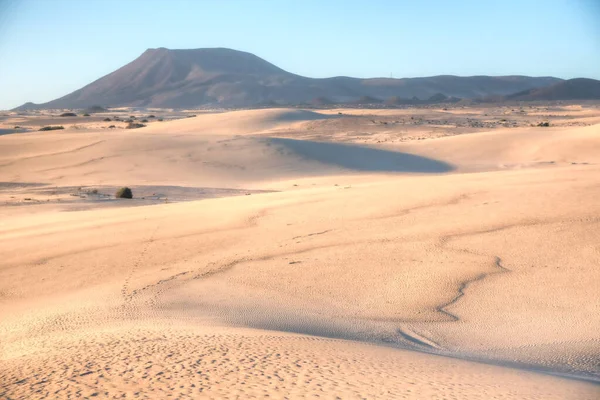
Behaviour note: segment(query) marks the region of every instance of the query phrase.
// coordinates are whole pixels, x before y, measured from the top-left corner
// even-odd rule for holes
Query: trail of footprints
[[[150,247],[154,241],[154,238],[158,230],[159,226],[158,224],[150,235],[148,240],[145,243],[141,251],[133,263],[129,273],[125,280],[121,290],[122,297],[125,302],[129,303],[134,296],[134,292],[130,288],[132,279],[135,274],[139,268],[145,257]]]

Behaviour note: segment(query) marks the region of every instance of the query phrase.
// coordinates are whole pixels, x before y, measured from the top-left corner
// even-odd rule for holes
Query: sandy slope
[[[275,189],[279,192],[141,207],[115,207],[63,213],[59,203],[0,207],[0,397],[64,398],[68,396],[141,397],[189,396],[221,398],[318,396],[329,398],[596,398],[600,392],[597,384],[525,371],[537,370],[598,381],[600,302],[597,295],[600,278],[600,131],[597,126],[563,129],[509,129],[370,148],[351,143],[322,143],[308,140],[314,133],[302,129],[324,119],[309,112],[266,110],[201,116],[131,131],[100,131],[10,135],[0,138],[0,182],[41,182],[55,185],[164,184]],[[5,185],[0,196],[30,194],[31,187]],[[212,130],[230,121],[236,135]]]

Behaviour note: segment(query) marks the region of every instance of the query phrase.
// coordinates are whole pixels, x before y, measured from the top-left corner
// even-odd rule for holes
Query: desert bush
[[[126,129],[135,129],[145,127],[146,125],[139,123],[129,122],[129,123],[126,127]]]
[[[147,119],[143,119],[139,122],[146,123],[149,121]]]
[[[20,129],[20,126],[14,126],[14,129]]]
[[[88,113],[84,113],[83,115],[84,117],[88,117],[91,115]]]
[[[150,115],[146,118],[156,118],[155,115]]]
[[[46,126],[41,128],[40,127],[39,131],[46,131],[57,130],[61,130],[65,128],[62,126]]]
[[[114,196],[117,198],[122,198],[131,199],[133,198],[132,191],[130,188],[126,187],[121,187],[123,188],[118,189]]]
[[[130,116],[129,118],[133,120],[137,119],[136,118],[135,116]]]
[[[102,121],[106,122],[110,122],[112,120],[110,118],[106,118]]]
[[[96,113],[104,112],[108,111],[104,108],[98,105],[94,105],[86,109],[85,112],[90,113]]]
[[[163,118],[158,118],[158,121],[161,122],[163,121]]]
[[[111,125],[107,128],[112,129],[116,128],[116,126],[115,125]]]
[[[76,117],[77,115],[75,113],[71,112],[67,112],[62,114],[61,113],[60,117]]]
[[[549,127],[550,125],[550,123],[548,122],[541,122],[536,125],[539,127]]]

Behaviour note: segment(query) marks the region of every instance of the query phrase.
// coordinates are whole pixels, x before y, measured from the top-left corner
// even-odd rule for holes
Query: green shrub
[[[536,125],[539,127],[549,127],[550,125],[550,123],[548,122],[540,122],[540,123]]]
[[[149,121],[147,119],[143,119],[139,122],[146,123]]]
[[[110,122],[112,120],[110,118],[106,118],[102,121],[106,122]]]
[[[61,113],[60,117],[75,117],[78,115],[72,112],[67,112],[62,114]]]
[[[84,113],[83,115],[84,117],[88,117],[91,115],[87,113]]]
[[[57,130],[61,130],[65,128],[62,126],[46,126],[41,128],[40,127],[39,131],[46,131]]]
[[[123,188],[118,189],[116,193],[115,192],[115,197],[118,198],[132,199],[133,198],[132,191],[130,188],[126,187],[121,187]]]

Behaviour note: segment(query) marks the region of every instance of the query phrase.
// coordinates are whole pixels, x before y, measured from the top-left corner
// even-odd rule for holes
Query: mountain
[[[503,76],[498,77],[482,76],[462,77],[446,75],[422,78],[406,78],[402,79],[382,78],[363,79],[346,77],[338,77],[319,79],[303,77],[286,71],[250,53],[222,48],[213,48],[182,50],[159,49],[149,49],[132,62],[76,91],[58,99],[42,104],[27,103],[16,109],[49,108],[84,108],[96,105],[113,107],[122,106],[182,108],[208,106],[233,107],[250,107],[263,104],[278,104],[282,105],[307,104],[323,98],[335,103],[357,102],[361,97],[383,100],[391,98],[414,98],[426,99],[436,96],[471,98],[510,94],[557,83],[561,79],[550,77]]]
[[[562,100],[600,100],[600,80],[581,78],[577,78],[558,82],[549,86],[541,88],[533,88],[510,95],[504,97],[505,100],[519,100],[524,101],[539,100],[543,101]]]

